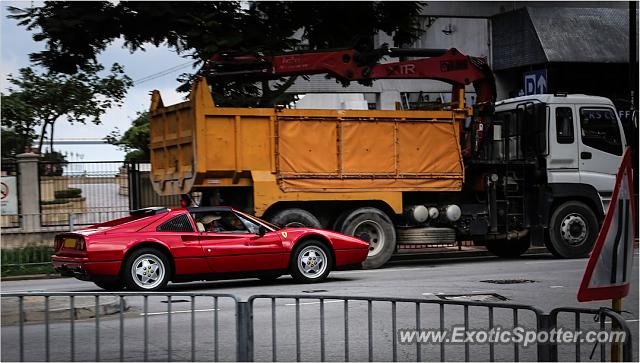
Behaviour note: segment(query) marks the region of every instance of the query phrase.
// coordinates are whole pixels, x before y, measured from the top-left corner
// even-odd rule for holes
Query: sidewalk
[[[96,314],[95,296],[76,296],[74,299],[74,308],[72,312],[69,297],[64,296],[52,296],[48,298],[49,308],[48,321],[70,320],[72,315],[76,319],[85,319],[94,317]],[[23,299],[23,307],[22,314],[24,323],[44,322],[47,318],[45,311],[45,298],[42,296],[25,296]],[[2,297],[0,306],[2,311],[1,320],[1,325],[18,325],[20,313],[19,299],[15,297]],[[97,310],[100,316],[116,314],[121,311],[120,300],[118,296],[101,296]],[[127,311],[126,297],[123,302],[123,311]]]

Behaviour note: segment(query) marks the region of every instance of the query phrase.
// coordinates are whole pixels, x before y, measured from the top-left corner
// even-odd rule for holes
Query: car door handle
[[[592,153],[590,152],[581,152],[580,157],[582,159],[591,159],[592,157]]]

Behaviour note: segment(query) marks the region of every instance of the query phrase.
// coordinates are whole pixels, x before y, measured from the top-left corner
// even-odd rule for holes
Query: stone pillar
[[[35,231],[40,230],[40,196],[38,172],[38,160],[42,157],[38,154],[32,153],[24,153],[17,155],[17,159],[19,171],[19,176],[18,180],[19,186],[19,194],[20,212],[22,216],[21,226],[23,231]]]

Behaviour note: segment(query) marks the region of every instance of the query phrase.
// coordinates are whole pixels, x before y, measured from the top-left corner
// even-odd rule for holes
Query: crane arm
[[[364,82],[379,79],[433,79],[453,85],[452,106],[458,104],[459,90],[472,83],[476,92],[475,109],[475,121],[472,125],[475,138],[471,143],[469,132],[465,133],[465,148],[462,154],[469,156],[472,150],[477,151],[484,137],[484,130],[488,129],[496,96],[495,79],[485,59],[464,55],[454,48],[446,50],[420,49],[391,49],[384,47],[369,53],[363,53],[353,49],[291,53],[269,56],[223,53],[217,54],[205,65],[208,76],[218,80],[230,79],[234,80],[243,79],[252,81],[274,79],[290,76],[300,75],[329,74],[346,85],[352,81]],[[384,55],[394,57],[410,56],[415,57],[428,57],[389,63],[379,63],[380,58]]]

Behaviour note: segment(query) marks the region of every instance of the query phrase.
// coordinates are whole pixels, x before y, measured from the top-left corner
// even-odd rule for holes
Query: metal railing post
[[[236,361],[245,362],[253,361],[253,319],[251,307],[251,302],[237,302],[236,313],[236,332],[237,330]]]
[[[550,338],[546,342],[538,342],[537,351],[537,360],[543,362],[548,362],[557,361],[557,344],[554,339],[552,343]],[[546,332],[550,335],[555,330],[556,324],[555,320],[548,314],[536,314],[537,318],[537,328],[538,332]]]
[[[69,231],[74,231],[75,227],[75,218],[76,214],[74,212],[70,212],[69,214],[68,212],[69,227]]]

